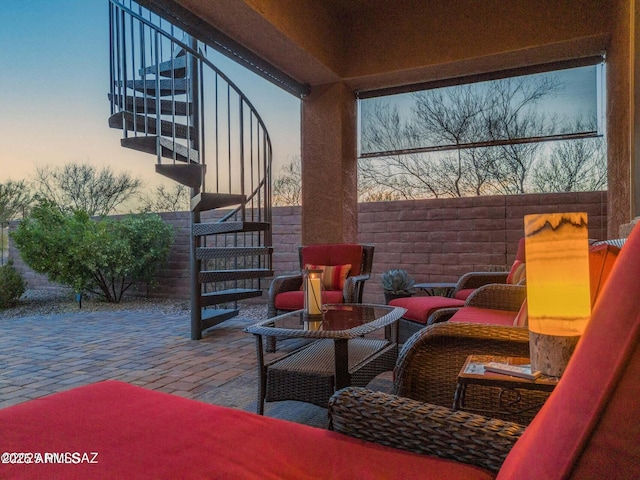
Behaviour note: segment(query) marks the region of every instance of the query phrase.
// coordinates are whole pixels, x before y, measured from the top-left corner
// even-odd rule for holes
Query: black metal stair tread
[[[147,116],[140,114],[135,115],[131,112],[125,111],[121,111],[110,116],[108,121],[109,127],[121,129],[126,125],[127,130],[153,135],[157,135],[157,126],[155,117]],[[193,128],[180,123],[174,123],[167,120],[161,120],[161,135],[185,139],[193,137],[194,132]],[[135,118],[135,128],[134,125],[134,116]]]
[[[156,164],[155,169],[156,173],[160,174],[183,185],[193,188],[199,188],[202,184],[204,165],[192,163],[190,164]]]
[[[158,65],[153,65],[142,68],[138,71],[140,75],[155,74],[158,70],[161,77],[184,78],[186,74],[186,56],[182,55],[174,58],[171,60],[164,61],[160,63],[158,69]]]
[[[163,137],[159,137],[162,157],[172,159],[174,159],[174,151],[175,153],[175,160],[185,162],[187,161],[187,156],[191,158],[191,163],[199,163],[199,151],[188,148],[182,144]],[[158,135],[151,135],[149,136],[142,136],[125,138],[121,139],[121,146],[150,154],[156,155],[156,153]]]
[[[235,269],[213,270],[204,270],[200,272],[202,273],[255,273],[259,274],[271,272],[273,271],[271,269],[255,268],[251,268],[247,269]]]
[[[205,309],[202,311],[201,322],[200,320],[201,332],[238,315],[239,313],[239,309]]]
[[[237,301],[240,300],[258,297],[262,296],[262,290],[254,289],[244,289],[237,288],[233,289],[230,289],[213,292],[208,292],[201,295],[201,306],[208,306]]]
[[[201,294],[202,297],[216,297],[230,295],[249,295],[254,296],[256,293],[258,296],[262,294],[262,290],[252,289],[234,288],[232,289],[227,289],[218,291],[208,292]]]
[[[193,225],[192,232],[194,236],[202,236],[238,232],[252,232],[265,231],[270,228],[270,223],[266,222],[253,222],[231,221],[226,222],[208,223],[198,223]]]
[[[242,194],[218,193],[199,193],[191,199],[191,210],[198,212],[239,205],[245,202],[247,196]]]
[[[135,103],[135,113],[144,114],[142,113],[156,114],[156,98],[152,97],[133,96],[127,95],[123,103],[121,95],[108,94],[108,98],[121,109],[133,112]],[[162,114],[184,116],[187,114],[187,105],[192,109],[192,103],[188,103],[184,101],[176,101],[160,99],[160,110]]]
[[[231,258],[249,256],[270,255],[273,251],[273,247],[198,247],[196,250],[196,258],[202,260],[222,258]]]
[[[126,80],[126,87],[154,96],[162,96],[181,95],[186,93],[188,85],[186,79],[180,78],[175,79],[161,79],[157,83],[155,79],[133,80]],[[156,94],[158,85],[160,88],[159,95]]]
[[[208,270],[200,271],[198,275],[199,281],[201,284],[241,280],[248,280],[274,276],[274,270],[264,268],[266,269],[248,269],[226,270]]]

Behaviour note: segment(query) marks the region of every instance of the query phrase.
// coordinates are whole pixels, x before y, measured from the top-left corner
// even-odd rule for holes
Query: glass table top
[[[402,308],[380,305],[358,304],[332,304],[323,306],[323,315],[309,316],[302,310],[288,313],[260,322],[246,329],[247,332],[264,335],[304,336],[323,338],[348,338],[370,332],[390,324],[399,319],[406,310]]]

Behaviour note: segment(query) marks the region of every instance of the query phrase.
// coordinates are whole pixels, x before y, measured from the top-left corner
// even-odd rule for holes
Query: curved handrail
[[[247,196],[245,203],[232,210],[219,221],[225,221],[234,216],[257,198],[261,198],[260,191],[265,190],[263,201],[265,211],[270,209],[266,195],[268,187],[267,182],[271,174],[272,148],[270,136],[264,121],[253,104],[234,82],[208,58],[198,42],[192,45],[178,37],[175,32],[176,28],[168,24],[168,29],[162,29],[163,22],[158,16],[158,21],[154,23],[152,12],[130,0],[108,0],[113,7],[110,11],[111,30],[110,31],[112,48],[111,55],[111,104],[112,114],[122,110],[122,97],[127,95],[125,86],[125,95],[116,91],[116,85],[123,85],[127,80],[127,67],[132,68],[134,79],[136,67],[133,53],[127,51],[125,46],[116,45],[116,41],[125,43],[128,39],[133,43],[137,28],[142,32],[144,27],[138,25],[134,27],[132,19],[125,18],[125,14],[151,31],[160,36],[172,46],[183,51],[182,55],[190,55],[198,63],[199,80],[204,79],[204,65],[216,76],[216,88],[215,93],[217,97],[218,78],[227,86],[227,92],[233,92],[239,101],[237,109],[242,119],[242,110],[248,109],[249,117],[249,122],[256,122],[256,135],[264,144],[262,151],[262,158],[258,158],[258,163],[264,162],[264,169],[258,183]],[[199,163],[205,165],[204,154],[204,128],[187,125],[187,130],[193,127],[196,145],[203,145],[199,150],[201,156]],[[149,46],[142,45],[142,49],[148,48],[151,56],[160,56],[159,40],[149,34]],[[157,94],[156,120],[155,125],[162,125],[160,102]],[[204,116],[203,105],[195,105],[192,114],[200,117]],[[239,177],[243,183],[245,165],[241,160]],[[156,71],[156,89],[160,88],[160,73]],[[149,121],[145,119],[144,128],[145,132],[149,131]],[[229,139],[229,160],[231,163],[231,139]],[[139,34],[142,42],[147,40],[143,33]],[[146,104],[144,108],[145,117],[149,117]],[[149,14],[149,18],[144,18],[143,9]],[[240,159],[244,159],[244,150],[241,150]],[[158,152],[158,163],[162,162],[161,156]],[[240,187],[243,192],[246,185],[241,183]],[[245,125],[241,123],[238,130],[244,129]],[[204,93],[204,88],[200,85],[200,94]],[[154,40],[156,44],[155,53],[152,44]],[[126,126],[122,126],[126,137]],[[218,141],[216,137],[216,154],[218,146]],[[228,93],[228,103],[232,100]],[[171,56],[172,63],[176,57]],[[146,63],[141,67],[148,68]],[[134,11],[135,6],[140,12]],[[199,123],[205,123],[203,118]],[[175,126],[173,126],[174,132],[175,143]],[[241,144],[240,149],[246,148]],[[129,52],[131,59],[127,58]],[[177,29],[181,33],[185,33],[181,30]],[[176,115],[174,109],[173,118]],[[258,147],[258,153],[262,149]],[[202,186],[204,192],[204,180]],[[160,63],[157,58],[156,64]]]

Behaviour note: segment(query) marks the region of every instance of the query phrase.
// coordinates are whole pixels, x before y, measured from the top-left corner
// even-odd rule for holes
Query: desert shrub
[[[0,308],[5,308],[14,305],[15,303],[25,291],[25,284],[24,280],[18,271],[13,266],[13,262],[9,261],[8,263],[0,267]]]
[[[77,292],[89,291],[103,296],[107,301],[117,303],[128,289],[138,281],[153,282],[159,268],[167,259],[174,237],[173,227],[163,222],[159,216],[154,214],[129,215],[120,220],[108,218],[93,221],[85,211],[77,211],[72,214],[65,213],[52,202],[40,199],[29,217],[23,220],[11,235],[25,262],[35,271],[46,275],[49,280],[72,287]]]

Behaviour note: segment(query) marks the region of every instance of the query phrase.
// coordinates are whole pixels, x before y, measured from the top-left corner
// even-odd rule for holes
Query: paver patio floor
[[[254,337],[242,330],[259,320],[266,310],[261,304],[246,307],[250,315],[240,315],[217,326],[200,341],[190,340],[190,321],[188,313],[172,314],[144,311],[95,311],[5,319],[0,320],[0,408],[101,380],[116,379],[147,388],[207,402],[255,412],[257,393],[257,363]],[[326,410],[297,402],[277,402],[266,406],[265,415],[326,427]]]

